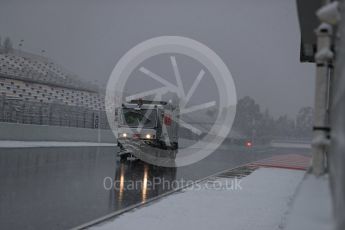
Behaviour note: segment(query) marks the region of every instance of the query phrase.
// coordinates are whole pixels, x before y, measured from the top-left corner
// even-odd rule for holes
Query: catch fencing
[[[4,95],[0,97],[0,122],[20,123],[27,124],[47,125],[85,128],[98,129],[96,128],[105,129],[109,129],[107,118],[105,111],[92,110],[87,108],[53,103],[42,103],[7,97]]]

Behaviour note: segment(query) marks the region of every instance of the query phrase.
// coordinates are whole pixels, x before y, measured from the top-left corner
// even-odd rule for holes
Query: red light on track
[[[247,148],[248,147],[252,147],[252,142],[248,141],[246,143]]]

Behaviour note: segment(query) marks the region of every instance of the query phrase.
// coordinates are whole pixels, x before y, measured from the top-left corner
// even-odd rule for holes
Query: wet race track
[[[201,161],[192,165],[178,168],[167,168],[149,165],[140,161],[130,162],[121,162],[116,158],[116,147],[69,147],[41,148],[22,148],[0,149],[0,229],[66,229],[74,227],[135,204],[144,202],[151,198],[164,193],[174,188],[171,183],[176,180],[198,180],[226,169],[233,168],[260,159],[279,154],[309,154],[309,150],[286,148],[282,149],[266,147],[249,148],[237,146],[221,146],[218,150],[208,157]],[[131,187],[134,182],[138,182],[135,187]]]

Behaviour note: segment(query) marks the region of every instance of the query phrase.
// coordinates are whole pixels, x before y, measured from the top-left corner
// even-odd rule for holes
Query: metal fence
[[[85,128],[92,128],[109,129],[109,127],[105,111],[92,110],[82,107],[50,103],[42,103],[10,98],[3,95],[0,98],[0,122],[5,122],[29,124],[46,125],[63,126]]]

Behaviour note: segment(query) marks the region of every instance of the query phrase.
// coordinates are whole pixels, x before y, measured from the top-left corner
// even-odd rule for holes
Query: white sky
[[[266,107],[275,115],[287,114],[294,117],[300,107],[312,105],[314,88],[314,65],[299,63],[299,53],[300,39],[295,0],[185,0],[124,0],[120,1],[104,0],[95,1],[87,0],[1,0],[0,5],[0,37],[10,36],[15,44],[24,38],[23,50],[39,54],[42,49],[46,50],[45,55],[53,59],[58,63],[85,79],[105,83],[116,63],[124,53],[137,44],[149,38],[165,35],[174,35],[190,37],[203,43],[215,51],[228,66],[234,78],[239,98],[248,95],[254,97],[264,109]]]

